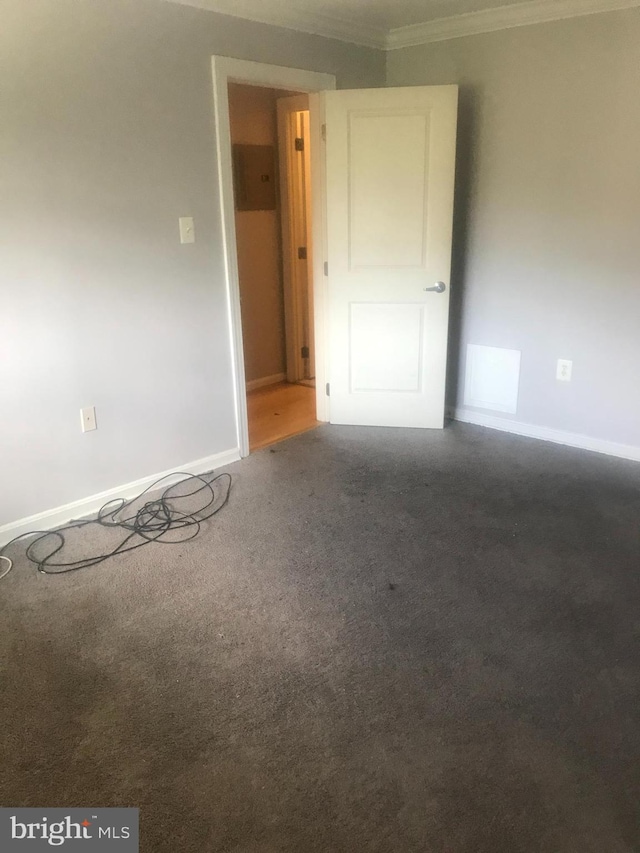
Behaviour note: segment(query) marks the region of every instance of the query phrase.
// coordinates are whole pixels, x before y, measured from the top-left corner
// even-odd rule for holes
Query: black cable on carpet
[[[16,537],[0,549],[0,557],[10,565],[0,576],[4,577],[12,568],[12,562],[4,552],[20,539],[37,536],[26,548],[25,555],[42,574],[63,574],[98,565],[111,558],[137,549],[155,542],[162,544],[181,544],[198,536],[203,523],[219,512],[228,502],[232,479],[228,473],[195,475],[178,472],[158,479],[133,499],[115,499],[104,504],[95,518],[74,520],[59,528],[49,531],[32,531]],[[71,530],[93,526],[122,530],[124,537],[113,549],[74,561],[60,561],[67,541],[65,535]],[[184,478],[164,488],[159,498],[147,501],[136,512],[131,508],[149,493],[157,489],[163,481],[177,476]],[[44,544],[49,538],[51,547],[45,549]],[[194,488],[184,493],[185,484]],[[194,508],[193,501],[203,504]]]

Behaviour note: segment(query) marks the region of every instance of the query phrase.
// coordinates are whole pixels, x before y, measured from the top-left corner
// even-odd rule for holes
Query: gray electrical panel
[[[276,210],[275,150],[273,146],[233,144],[234,183],[235,205],[237,211],[264,210]]]

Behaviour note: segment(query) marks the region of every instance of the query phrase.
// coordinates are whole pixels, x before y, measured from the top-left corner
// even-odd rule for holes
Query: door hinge
[[[301,349],[301,357],[304,359],[309,359],[310,357],[310,351],[308,346],[302,346]]]
[[[321,126],[321,135],[322,141],[326,141],[327,130],[326,129],[326,124],[323,123]]]
[[[307,260],[307,247],[299,247],[297,251],[297,253],[298,259],[303,260]]]
[[[328,276],[328,263],[326,260],[324,263],[324,275],[327,276]]]
[[[330,384],[328,381],[326,384],[326,396],[330,397]]]
[[[304,151],[304,139],[302,138],[295,138],[295,150],[298,151]]]

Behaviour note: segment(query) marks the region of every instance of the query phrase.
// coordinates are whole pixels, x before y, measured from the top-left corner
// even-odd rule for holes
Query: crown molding
[[[554,21],[593,14],[640,7],[640,0],[530,0],[521,3],[448,17],[436,19],[423,23],[392,29],[387,36],[385,48],[390,50],[430,43],[517,27]]]
[[[640,0],[535,0],[432,20],[422,23],[387,30],[360,21],[292,7],[288,4],[277,9],[270,8],[267,2],[262,2],[257,10],[251,0],[167,0],[171,2],[202,9],[233,17],[377,49],[392,50],[518,27],[555,21],[588,15],[640,7]]]
[[[269,10],[268,3],[262,3],[260,9],[256,9],[254,4],[239,0],[168,0],[171,2],[207,10],[234,17],[314,35],[330,38],[362,46],[380,49],[387,49],[387,30],[363,22],[312,11],[307,11],[289,7]]]

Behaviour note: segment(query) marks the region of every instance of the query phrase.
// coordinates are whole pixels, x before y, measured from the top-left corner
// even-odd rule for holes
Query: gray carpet
[[[324,427],[256,454],[233,467],[232,500],[195,542],[174,548],[155,546],[74,575],[48,579],[20,561],[0,587],[0,639],[5,667],[2,697],[2,804],[14,806],[139,806],[144,853],[226,851],[237,853],[432,853],[627,853],[640,850],[639,602],[640,584],[640,465],[458,424],[441,433]]]

